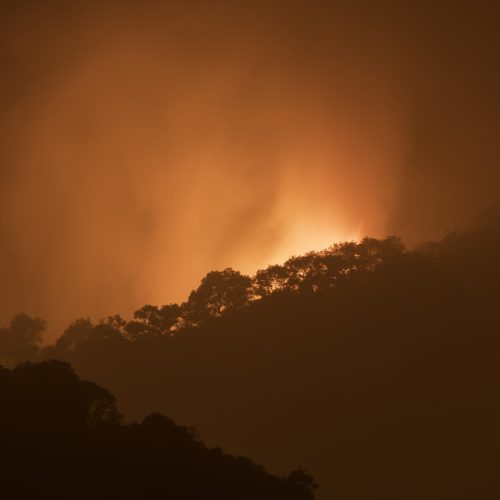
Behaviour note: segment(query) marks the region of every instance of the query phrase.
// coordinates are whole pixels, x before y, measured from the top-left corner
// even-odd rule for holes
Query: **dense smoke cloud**
[[[2,322],[21,309],[48,318],[54,332],[78,315],[100,316],[115,312],[127,314],[143,304],[182,300],[208,270],[230,266],[249,272],[295,253],[326,246],[336,240],[398,233],[411,242],[433,237],[496,196],[498,82],[493,61],[498,44],[494,3],[423,5],[391,2],[235,2],[10,2],[1,7],[1,106],[0,222],[2,285],[0,292]]]

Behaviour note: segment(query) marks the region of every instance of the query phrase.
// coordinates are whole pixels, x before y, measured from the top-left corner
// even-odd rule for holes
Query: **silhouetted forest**
[[[96,324],[85,318],[75,320],[52,346],[41,346],[44,321],[21,314],[0,331],[0,353],[3,363],[10,366],[24,360],[60,359],[71,363],[79,375],[94,380],[115,392],[127,418],[140,418],[154,407],[183,423],[196,426],[207,443],[216,443],[231,452],[252,456],[272,471],[282,474],[299,463],[311,471],[321,487],[318,496],[325,499],[498,499],[500,495],[500,403],[497,392],[500,385],[499,289],[500,220],[496,212],[475,218],[437,243],[427,243],[409,251],[395,236],[382,240],[367,238],[358,243],[343,243],[268,267],[249,277],[231,269],[210,272],[184,303],[141,307],[130,321],[114,315]],[[148,417],[161,426],[181,433],[200,456],[216,456],[163,417]],[[118,426],[128,443],[145,426],[141,425]],[[29,365],[4,373],[12,375],[52,365]],[[279,488],[285,483],[242,465]],[[238,469],[240,461],[219,457]],[[153,446],[141,437],[139,447]],[[107,452],[117,453],[113,444]],[[260,494],[248,498],[267,498]]]
[[[10,370],[0,367],[0,440],[2,444],[0,463],[1,490],[3,498],[37,498],[158,499],[255,499],[312,500],[315,485],[311,477],[298,468],[282,479],[272,475],[249,459],[241,456],[235,457],[225,454],[218,448],[207,448],[197,437],[193,429],[178,426],[170,419],[158,413],[150,414],[139,423],[123,424],[111,393],[93,383],[80,380],[67,363],[52,361],[35,364],[27,363]]]

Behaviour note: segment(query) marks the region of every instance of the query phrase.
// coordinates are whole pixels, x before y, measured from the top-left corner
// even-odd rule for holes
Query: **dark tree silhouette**
[[[289,275],[284,266],[276,265],[272,265],[263,270],[258,270],[253,280],[255,294],[260,297],[264,297],[276,292],[282,292],[288,288]]]
[[[3,497],[8,498],[49,498],[144,499],[173,498],[181,500],[230,500],[239,499],[288,500],[313,500],[314,481],[307,474],[294,472],[284,478],[273,476],[247,458],[227,455],[216,449],[209,449],[200,441],[193,429],[176,425],[174,421],[158,413],[151,414],[138,423],[124,425],[115,405],[115,399],[109,392],[93,383],[80,380],[66,363],[51,361],[38,364],[27,363],[10,370],[0,367],[0,440],[2,447],[0,458],[0,477]]]
[[[55,349],[62,351],[72,351],[76,349],[79,343],[89,339],[94,334],[94,327],[89,318],[79,318],[73,322],[57,340],[55,344]]]
[[[3,370],[0,375],[2,389],[0,395],[3,410],[0,416],[0,426],[5,436],[6,430],[9,436],[61,436],[74,435],[82,432],[86,429],[107,425],[117,425],[121,418],[116,409],[114,397],[107,391],[92,383],[79,380],[67,362],[49,361],[37,364],[26,363],[18,366],[11,371]]]
[[[149,305],[145,305],[140,309],[134,312],[134,322],[130,322],[127,326],[127,331],[135,336],[140,335],[161,335],[166,334],[178,328],[181,315],[181,307],[176,304],[169,304],[161,307]]]
[[[0,363],[7,365],[12,365],[25,360],[37,358],[40,352],[40,345],[42,341],[42,334],[46,327],[46,322],[39,318],[32,318],[22,312],[13,318],[9,326],[0,328]]]
[[[214,271],[209,273],[203,278],[199,287],[191,293],[186,304],[184,306],[185,313],[188,323],[197,325],[210,318],[222,316],[226,312],[240,309],[246,305],[249,301],[252,282],[251,278],[229,268],[222,271]]]

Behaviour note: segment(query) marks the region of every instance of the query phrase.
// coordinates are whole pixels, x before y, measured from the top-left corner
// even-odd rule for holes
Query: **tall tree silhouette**
[[[227,268],[222,271],[214,271],[209,273],[203,278],[199,287],[191,293],[184,307],[186,317],[189,323],[198,324],[210,318],[222,316],[227,311],[240,309],[246,305],[249,301],[252,282],[251,278],[240,273],[230,268]]]
[[[178,327],[178,323],[181,316],[181,307],[177,304],[169,304],[161,307],[149,305],[145,305],[140,309],[134,312],[134,316],[135,322],[130,322],[127,328],[127,331],[136,335],[143,335],[147,334],[154,335],[161,335],[169,332]]]

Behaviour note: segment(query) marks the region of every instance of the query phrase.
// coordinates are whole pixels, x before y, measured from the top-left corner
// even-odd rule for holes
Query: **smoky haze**
[[[167,2],[46,2],[3,3],[1,17],[1,81],[0,246],[2,323],[21,310],[49,319],[51,338],[76,316],[98,317],[117,312],[127,315],[143,304],[182,301],[208,271],[231,266],[248,273],[299,252],[320,248],[340,240],[397,233],[410,243],[439,237],[461,218],[493,202],[497,193],[499,82],[495,63],[498,46],[496,2]]]

